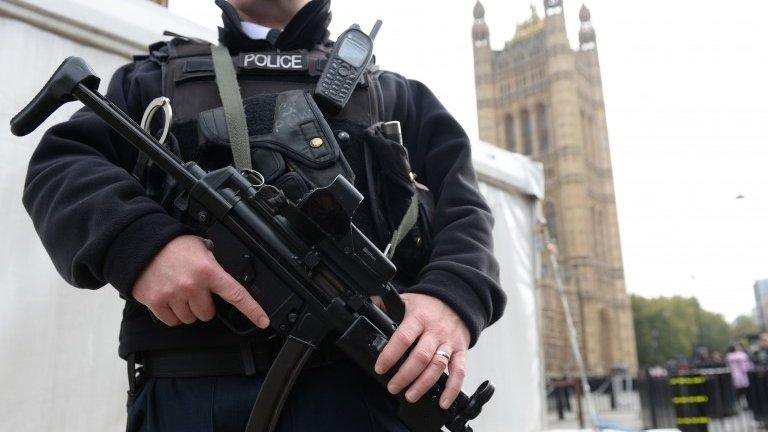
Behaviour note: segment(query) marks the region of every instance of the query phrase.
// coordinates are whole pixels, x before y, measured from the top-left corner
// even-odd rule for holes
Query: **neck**
[[[251,22],[270,28],[283,29],[298,11],[306,5],[311,0],[230,0],[230,2],[237,10],[242,21]]]

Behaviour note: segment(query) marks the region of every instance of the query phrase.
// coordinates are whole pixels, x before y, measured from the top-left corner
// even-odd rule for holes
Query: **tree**
[[[705,346],[711,351],[719,351],[723,353],[726,351],[730,341],[731,329],[723,315],[701,309],[701,329],[702,333],[698,341],[697,345]]]
[[[760,329],[758,325],[752,317],[745,315],[740,315],[735,319],[731,325],[731,338],[738,340],[746,339],[759,333],[760,333]]]
[[[696,299],[677,296],[671,297],[646,298],[632,294],[632,303],[639,361],[642,366],[662,365],[668,360],[681,355],[691,359],[696,347],[702,345],[712,350],[725,351],[732,330],[722,315],[702,309]]]

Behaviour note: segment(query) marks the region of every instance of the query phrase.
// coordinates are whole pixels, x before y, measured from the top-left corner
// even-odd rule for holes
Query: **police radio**
[[[356,23],[341,35],[336,42],[327,62],[326,66],[317,84],[315,91],[316,102],[323,107],[335,112],[341,111],[348,101],[373,55],[373,42],[382,24],[382,20],[377,20],[370,35],[365,34]]]

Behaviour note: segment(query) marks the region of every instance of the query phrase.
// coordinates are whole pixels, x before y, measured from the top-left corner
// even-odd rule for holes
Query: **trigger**
[[[398,292],[394,288],[390,286],[388,292],[381,297],[388,314],[392,320],[399,324],[403,321],[405,313],[405,305]]]

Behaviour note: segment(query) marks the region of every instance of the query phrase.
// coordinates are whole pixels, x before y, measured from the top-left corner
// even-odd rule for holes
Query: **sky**
[[[645,296],[673,295],[696,296],[704,308],[724,314],[728,320],[752,312],[755,304],[752,286],[755,280],[768,277],[768,102],[768,1],[740,2],[717,0],[597,0],[587,1],[597,33],[604,88],[627,290]],[[378,17],[385,22],[376,41],[377,60],[380,66],[426,83],[473,137],[477,137],[477,126],[471,38],[473,0],[334,0],[331,32],[336,36],[354,22],[369,30]],[[515,25],[530,16],[530,2],[520,0],[484,0],[492,47],[499,50],[514,35]],[[170,0],[170,10],[208,27],[218,26],[221,17],[212,0]],[[572,44],[577,47],[579,1],[565,0],[564,11]],[[541,14],[542,2],[535,2]]]

